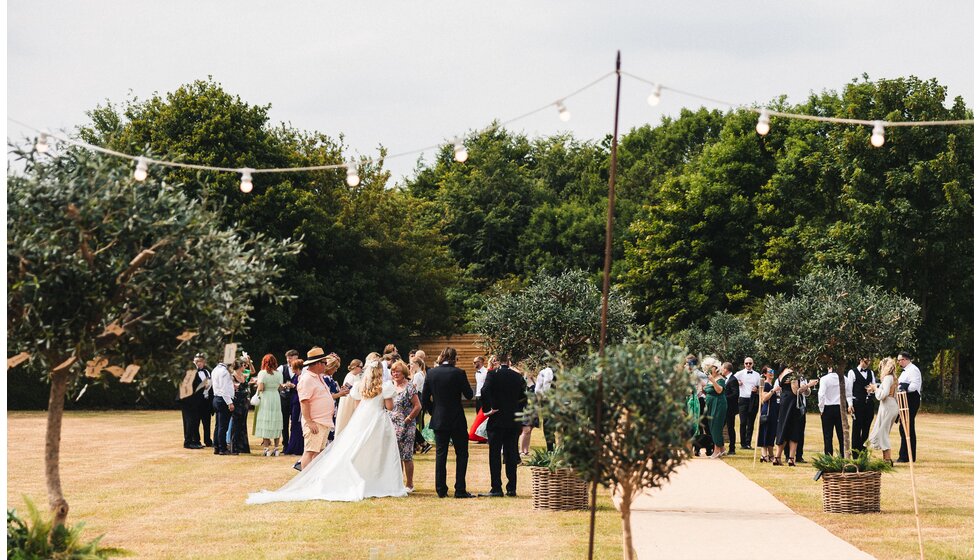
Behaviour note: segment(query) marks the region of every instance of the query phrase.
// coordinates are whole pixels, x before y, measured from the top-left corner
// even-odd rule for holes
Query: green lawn
[[[914,466],[926,559],[969,559],[974,557],[974,417],[966,415],[923,414],[917,416],[918,460]],[[815,471],[807,465],[798,465],[795,469],[752,462],[752,452],[739,449],[737,455],[724,459],[749,478],[764,487],[795,511],[809,518],[861,549],[882,560],[918,558],[909,466],[897,464],[895,472],[882,474],[882,513],[866,515],[827,514],[822,512],[821,482],[812,480]],[[823,442],[819,416],[812,414],[807,419],[805,457],[823,451]],[[900,439],[896,425],[891,434],[896,459]]]
[[[184,450],[179,411],[148,412],[70,412],[65,415],[61,460],[64,491],[71,507],[69,522],[85,521],[89,538],[105,532],[104,544],[127,548],[141,558],[290,558],[305,557],[368,558],[375,548],[382,557],[409,557],[413,560],[479,558],[583,558],[588,545],[588,512],[542,512],[531,509],[529,472],[519,469],[518,498],[457,500],[437,498],[434,491],[434,452],[416,458],[416,492],[405,499],[368,500],[357,503],[303,502],[245,506],[247,492],[278,487],[293,476],[292,457],[214,456],[210,450]],[[8,507],[23,508],[23,494],[45,507],[46,497],[43,473],[44,413],[8,413]],[[600,492],[600,510],[597,515],[597,558],[621,557],[619,519],[606,492]],[[488,491],[487,446],[471,444],[467,483],[472,493]],[[535,430],[535,445],[543,445],[540,430]]]

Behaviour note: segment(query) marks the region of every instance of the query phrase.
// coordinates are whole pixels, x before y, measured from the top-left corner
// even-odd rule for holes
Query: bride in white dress
[[[395,390],[391,383],[382,383],[382,366],[375,356],[369,356],[361,381],[352,389],[350,395],[360,401],[346,427],[327,450],[319,455],[300,473],[278,490],[251,493],[245,503],[250,504],[289,501],[324,500],[333,501],[357,501],[371,497],[402,497],[409,494],[403,484],[400,458],[395,433],[385,405],[394,395]]]

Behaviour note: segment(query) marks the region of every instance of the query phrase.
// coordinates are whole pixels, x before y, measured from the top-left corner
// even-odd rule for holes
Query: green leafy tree
[[[756,356],[758,352],[758,345],[748,321],[744,318],[724,312],[717,312],[710,317],[708,329],[701,329],[695,326],[680,332],[680,338],[688,348],[690,352],[703,355],[713,355],[723,362],[737,363],[747,356]]]
[[[448,332],[457,327],[456,313],[447,294],[459,273],[446,248],[446,239],[425,215],[432,211],[423,201],[402,190],[387,188],[390,177],[383,165],[384,148],[379,149],[378,162],[361,159],[357,166],[361,181],[357,187],[346,186],[344,169],[254,175],[254,190],[247,194],[240,192],[238,175],[226,173],[200,173],[179,169],[150,170],[170,183],[185,183],[187,192],[211,204],[228,201],[219,208],[220,221],[279,239],[304,238],[304,250],[287,261],[282,285],[297,297],[286,303],[259,302],[256,307],[257,320],[244,344],[277,352],[287,348],[325,345],[343,355],[359,353],[416,335]],[[146,100],[130,99],[120,105],[108,103],[90,112],[92,123],[79,132],[85,140],[131,153],[147,150],[175,159],[231,168],[305,167],[343,164],[348,158],[342,135],[338,140],[321,133],[301,131],[286,125],[271,126],[268,115],[270,107],[249,104],[210,80],[200,80]]]
[[[838,373],[840,384],[841,412],[845,442],[850,442],[848,417],[846,410],[845,364],[861,357],[882,357],[901,348],[911,348],[915,341],[915,333],[920,321],[920,307],[910,299],[886,291],[879,287],[865,284],[855,271],[841,268],[812,272],[797,283],[796,293],[791,296],[768,296],[765,303],[766,329],[760,332],[760,343],[768,355],[784,364],[792,364],[799,371],[809,370],[820,376],[832,368]]]
[[[689,458],[690,422],[685,400],[690,393],[690,377],[682,367],[685,350],[667,341],[654,339],[608,346],[603,357],[593,353],[582,363],[558,376],[552,390],[546,394],[544,406],[559,435],[567,463],[582,476],[615,490],[623,527],[623,550],[625,560],[636,558],[632,540],[630,510],[636,496],[645,489],[661,486],[681,463]],[[597,403],[601,406],[600,436],[601,442],[597,450],[595,428]],[[603,391],[600,402],[597,375],[602,375]],[[599,466],[597,474],[595,466],[597,459]]]
[[[540,275],[527,287],[519,291],[488,298],[485,308],[475,321],[476,330],[483,338],[488,349],[493,352],[508,351],[515,360],[541,364],[553,358],[570,365],[581,361],[592,348],[598,345],[600,336],[601,292],[586,272],[577,270],[565,272],[557,276]],[[630,301],[614,288],[610,293],[607,326],[608,343],[623,340],[633,325],[633,314]]]
[[[276,262],[298,252],[300,243],[241,233],[217,224],[216,215],[182,193],[179,187],[153,182],[135,183],[129,164],[82,150],[37,161],[37,154],[14,147],[14,154],[25,161],[24,173],[8,173],[8,242],[7,255],[8,349],[12,354],[29,353],[31,360],[29,368],[50,380],[44,469],[55,524],[64,524],[69,509],[61,488],[59,466],[61,422],[67,388],[82,375],[105,383],[105,372],[127,380],[127,370],[139,365],[138,384],[174,374],[172,367],[186,352],[177,336],[196,332],[195,341],[212,347],[242,334],[258,297],[281,303],[289,295],[278,286],[283,270]]]

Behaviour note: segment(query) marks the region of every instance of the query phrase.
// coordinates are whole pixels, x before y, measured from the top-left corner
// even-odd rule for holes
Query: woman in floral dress
[[[391,408],[389,414],[395,431],[399,452],[406,478],[405,486],[411,493],[414,489],[414,469],[413,456],[415,440],[415,421],[421,410],[421,405],[416,387],[408,379],[409,367],[402,361],[398,359],[391,367],[392,380],[395,390]]]

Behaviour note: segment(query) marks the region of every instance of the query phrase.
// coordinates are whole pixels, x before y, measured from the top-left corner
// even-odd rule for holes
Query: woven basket
[[[822,474],[823,486],[823,511],[830,513],[850,513],[855,514],[880,512],[881,478],[881,472],[859,472],[857,473],[826,473]]]
[[[532,482],[532,505],[534,509],[559,510],[579,510],[588,508],[588,487],[586,482],[574,474],[573,470],[566,468],[551,472],[548,468],[531,466]]]

